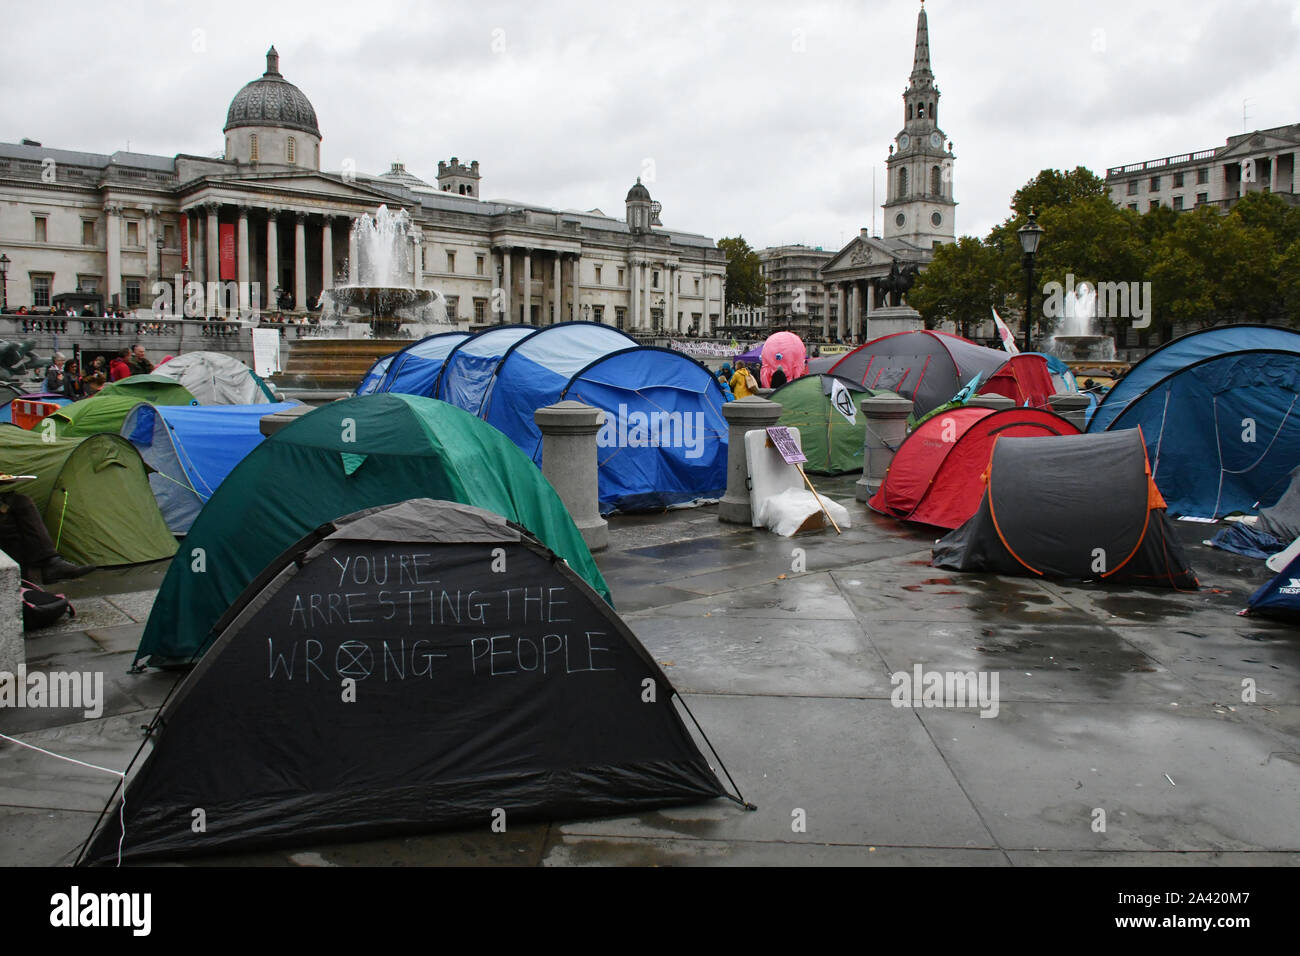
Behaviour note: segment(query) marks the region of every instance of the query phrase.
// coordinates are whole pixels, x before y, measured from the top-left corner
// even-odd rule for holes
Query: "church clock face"
[[[902,227],[906,221],[904,213],[899,213],[896,217],[895,222],[898,227]]]
[[[931,216],[931,221],[934,226],[938,227],[942,225],[942,215],[938,212],[934,212]]]
[[[909,148],[910,144],[910,137],[907,133],[903,133],[898,139],[900,150],[905,150]]]
[[[943,140],[941,135],[937,132],[932,132],[930,136],[930,144],[932,148],[937,149],[941,148]]]

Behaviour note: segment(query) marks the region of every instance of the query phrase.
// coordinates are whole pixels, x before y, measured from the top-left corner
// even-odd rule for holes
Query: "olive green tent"
[[[885,390],[867,388],[852,381],[828,374],[810,374],[799,378],[775,390],[769,400],[782,404],[784,410],[777,424],[799,429],[803,453],[808,460],[804,470],[818,474],[839,474],[862,470],[864,457],[865,421],[861,408],[862,400],[873,396],[895,394]],[[845,389],[854,407],[855,423],[833,406],[836,382]]]
[[[129,411],[142,401],[157,405],[189,405],[198,403],[192,393],[174,380],[156,375],[138,375],[126,378],[106,386],[96,395],[65,406],[43,419],[34,430],[46,432],[51,428],[58,437],[75,437],[101,433],[118,434]]]
[[[176,540],[168,530],[149,485],[146,466],[131,442],[116,435],[100,434],[88,437],[45,440],[41,435],[11,426],[0,428],[0,468],[8,473],[38,476],[32,481],[18,483],[5,489],[31,497],[41,514],[60,554],[70,561],[104,567],[132,564],[169,558],[176,552]]]
[[[527,529],[560,557],[608,602],[609,590],[581,536],[557,494],[538,469],[502,432],[471,415],[441,401],[399,393],[378,393],[330,403],[305,414],[258,445],[225,478],[194,521],[163,582],[140,643],[137,659],[163,664],[196,659],[208,645],[210,630],[229,606],[274,559],[314,528],[356,511],[418,497],[460,502],[495,512]],[[394,600],[400,600],[401,589],[419,588],[418,572],[396,569],[393,579]],[[483,568],[485,582],[510,573],[509,567]]]

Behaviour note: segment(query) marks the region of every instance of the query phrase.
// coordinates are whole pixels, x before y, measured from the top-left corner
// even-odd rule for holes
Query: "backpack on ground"
[[[65,613],[70,617],[75,617],[75,609],[64,595],[46,591],[30,581],[22,580],[20,589],[24,630],[35,630],[51,626],[59,622]]]

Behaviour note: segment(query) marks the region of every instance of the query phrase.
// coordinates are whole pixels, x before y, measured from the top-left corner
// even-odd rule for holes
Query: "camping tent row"
[[[889,390],[913,401],[915,418],[920,419],[933,409],[945,403],[978,376],[977,392],[1001,394],[1012,399],[1016,405],[1045,406],[1056,389],[1046,359],[1031,353],[1010,356],[1004,351],[986,348],[959,336],[932,330],[920,330],[890,334],[873,340],[846,354],[831,365],[829,372],[869,388]]]
[[[5,466],[13,474],[34,474],[36,479],[15,485],[12,490],[32,498],[60,554],[72,562],[103,567],[129,565],[172,557],[177,547],[151,491],[145,463],[130,442],[115,434],[96,434],[85,437],[55,438],[10,426],[0,430]]]
[[[1280,327],[1237,325],[1196,331],[1161,346],[1133,367],[1108,392],[1089,420],[1089,434],[1142,427],[1156,483],[1174,514],[1216,518],[1237,511],[1249,512],[1275,503],[1287,487],[1289,474],[1300,459],[1300,333]]]
[[[256,446],[231,471],[193,521],[182,552],[170,566],[155,601],[136,656],[156,666],[195,660],[209,643],[213,625],[264,567],[314,527],[355,511],[424,496],[487,508],[522,526],[563,559],[607,601],[610,591],[557,493],[536,468],[505,436],[480,420],[445,403],[399,393],[355,397],[323,405],[303,415]],[[390,567],[394,589],[410,587],[409,570]]]
[[[62,407],[44,418],[36,427],[43,432],[51,430],[59,437],[82,437],[99,433],[118,434],[127,415],[138,403],[147,402],[156,405],[190,406],[199,404],[193,394],[184,386],[172,379],[158,375],[136,375],[105,385],[98,394]]]
[[[269,404],[190,406],[157,406],[146,403],[137,404],[126,414],[120,433],[135,446],[150,469],[148,480],[168,527],[174,535],[183,535],[188,531],[199,512],[227,476],[263,439],[260,427],[263,417],[297,406],[296,402]]]
[[[672,350],[643,346],[617,329],[595,322],[569,322],[540,328],[523,325],[497,325],[473,335],[445,333],[427,338],[377,362],[358,387],[358,394],[394,392],[437,398],[481,418],[504,433],[539,466],[542,458],[542,437],[532,415],[539,408],[564,400],[576,400],[605,411],[605,422],[597,438],[599,502],[602,513],[653,509],[718,496],[726,489],[727,426],[721,412],[725,397],[713,375],[697,361]]]
[[[729,796],[678,714],[670,680],[617,614],[576,570],[524,526],[485,509],[445,500],[413,499],[340,516],[298,535],[247,580],[215,623],[212,647],[160,709],[122,799],[103,815],[81,863],[100,864],[488,825],[504,809],[512,822],[633,813]],[[493,430],[457,410],[430,411],[454,426],[451,437],[481,436]],[[486,461],[540,480],[531,465],[497,436],[507,459]],[[284,430],[335,424],[322,408]],[[202,794],[206,826],[197,834],[190,826],[196,792]],[[351,681],[356,695],[344,703],[338,687]]]

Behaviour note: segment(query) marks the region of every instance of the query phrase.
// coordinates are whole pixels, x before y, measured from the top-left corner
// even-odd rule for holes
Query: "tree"
[[[1008,293],[1005,272],[999,251],[972,237],[962,236],[954,243],[940,245],[935,251],[933,260],[917,278],[907,296],[908,303],[921,314],[928,328],[934,328],[941,320],[953,321],[960,335],[969,338],[974,328],[991,318],[990,308],[1004,309]]]
[[[1080,166],[1068,172],[1051,169],[1043,170],[1015,193],[1012,199],[1011,207],[1017,219],[1023,219],[1032,207],[1037,215],[1041,215],[1050,208],[1069,204],[1077,200],[1108,196],[1105,181],[1084,167]]]
[[[765,289],[759,256],[740,235],[718,240],[717,245],[727,256],[726,288],[728,304],[750,307],[762,307],[765,302]]]

